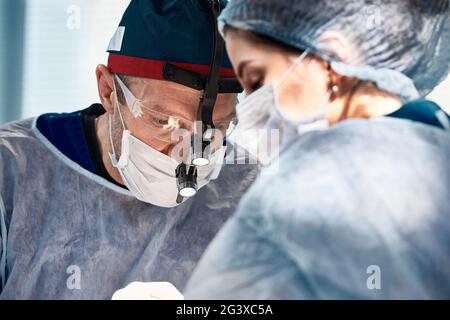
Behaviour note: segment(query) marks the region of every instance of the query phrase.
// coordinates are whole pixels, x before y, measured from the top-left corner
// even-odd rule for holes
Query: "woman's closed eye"
[[[248,71],[244,73],[243,78],[242,84],[247,94],[250,94],[262,87],[264,82],[264,75],[262,70],[252,70],[248,68],[247,67]]]
[[[258,90],[262,85],[262,83],[261,79],[259,79],[255,81],[250,83],[249,86],[249,91],[248,89],[249,94],[253,92]]]

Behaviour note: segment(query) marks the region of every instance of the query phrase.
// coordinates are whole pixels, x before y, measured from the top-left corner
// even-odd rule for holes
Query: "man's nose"
[[[175,141],[167,144],[160,150],[159,151],[181,163],[182,162],[186,163],[188,159],[191,148],[191,136],[187,136],[183,137],[184,138],[179,141]]]

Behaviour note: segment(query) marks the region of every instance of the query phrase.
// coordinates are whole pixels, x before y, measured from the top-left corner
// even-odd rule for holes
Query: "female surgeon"
[[[260,176],[242,200],[235,216],[228,222],[208,248],[185,291],[186,298],[273,299],[369,299],[450,298],[450,119],[439,106],[423,98],[447,76],[450,64],[450,35],[449,0],[404,0],[400,1],[372,0],[232,0],[218,20],[232,62],[247,95],[236,108],[239,119],[235,141],[257,155],[264,166]],[[257,133],[265,130],[278,133],[280,148],[268,148],[271,152],[258,152],[265,142]]]

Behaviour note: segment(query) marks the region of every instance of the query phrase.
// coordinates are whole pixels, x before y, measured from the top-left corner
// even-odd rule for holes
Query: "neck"
[[[100,150],[103,163],[109,175],[118,183],[123,185],[122,179],[117,169],[113,167],[109,156],[109,153],[112,149],[109,136],[109,121],[108,117],[109,113],[108,112],[98,117],[95,124],[97,138],[99,142]]]
[[[342,97],[337,99],[330,104],[328,115],[330,123],[333,124],[346,119],[355,118],[367,118],[383,116],[391,113],[399,109],[403,104],[400,98],[380,90],[372,85],[361,85],[356,87],[351,93],[347,94]]]

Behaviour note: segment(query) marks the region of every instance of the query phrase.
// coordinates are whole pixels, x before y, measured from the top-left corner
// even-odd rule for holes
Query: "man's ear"
[[[111,73],[108,68],[104,65],[98,65],[96,69],[96,75],[99,95],[101,102],[103,106],[107,112],[114,113],[113,93],[114,89],[113,88],[113,77]]]

